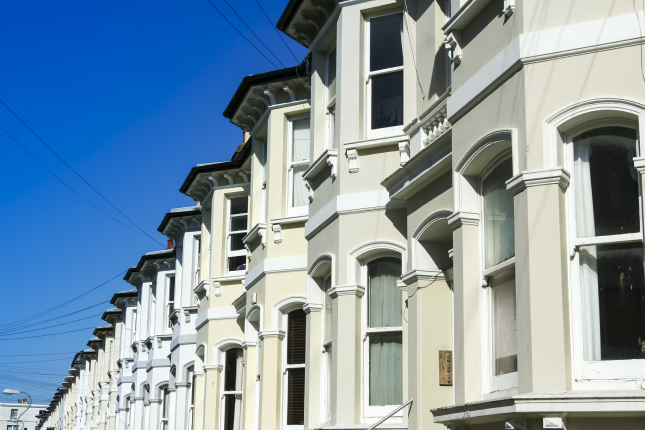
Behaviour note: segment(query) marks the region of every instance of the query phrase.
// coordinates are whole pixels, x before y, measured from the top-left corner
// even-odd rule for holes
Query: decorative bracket
[[[512,15],[515,9],[515,0],[504,0],[504,7],[503,12],[507,17]]]
[[[453,31],[447,37],[444,43],[445,48],[448,50],[452,61],[457,65],[459,65],[462,59],[463,55],[462,50],[460,46],[460,37],[459,32]]]
[[[348,159],[349,163],[349,173],[358,173],[359,169],[358,162],[358,151],[355,149],[349,149],[346,151],[346,155]]]
[[[294,92],[290,87],[288,83],[284,83],[283,88],[284,91],[287,92],[290,98],[291,103],[292,102],[296,101],[296,97]]]
[[[402,166],[408,162],[410,158],[410,146],[409,141],[405,141],[399,142],[398,146],[400,154],[400,166]]]
[[[279,224],[274,224],[273,223],[272,228],[274,235],[274,243],[278,244],[282,242],[282,238],[281,231],[282,233],[281,225]]]
[[[216,281],[213,281],[214,293],[214,294],[216,297],[220,297],[221,295],[221,286],[220,282]]]

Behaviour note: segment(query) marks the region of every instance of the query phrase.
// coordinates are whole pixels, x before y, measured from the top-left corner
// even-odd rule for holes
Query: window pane
[[[513,195],[506,188],[506,181],[512,177],[512,160],[508,159],[496,167],[483,182],[484,216],[485,251],[485,267],[489,268],[514,256],[514,216]]]
[[[169,293],[168,291],[169,300],[170,302],[174,302],[175,284],[175,278],[174,276],[169,278]]]
[[[493,337],[492,341],[493,347],[493,375],[496,376],[517,372],[517,340],[516,317],[516,300],[515,277],[514,270],[509,270],[499,275],[493,276],[489,279],[491,290],[491,295],[493,330]]]
[[[309,161],[310,139],[310,118],[305,118],[298,120],[292,122],[293,131],[292,146],[292,162]]]
[[[377,18],[370,19],[370,72],[403,65],[402,38],[402,14],[398,13]]]
[[[229,257],[228,260],[228,272],[232,271],[245,270],[246,268],[246,257],[244,256],[237,256],[235,257]]]
[[[590,361],[638,359],[645,359],[645,287],[643,265],[643,248],[640,244],[608,245],[583,247],[580,251],[580,277],[584,314],[583,322],[584,348],[584,359]]]
[[[325,316],[325,327],[324,336],[323,340],[328,340],[332,338],[332,298],[328,293],[331,288],[331,275],[324,282],[324,294]]]
[[[305,181],[302,177],[305,171],[309,168],[309,164],[302,164],[293,167],[293,188],[292,207],[297,207],[306,206],[308,203],[308,191],[305,185]]]
[[[287,350],[287,364],[305,364],[306,336],[306,313],[302,310],[294,310],[288,314]]]
[[[224,382],[224,391],[236,391],[237,372],[238,364],[238,349],[234,348],[226,351],[225,355]]]
[[[246,213],[248,212],[248,199],[245,195],[244,197],[232,198],[230,199],[230,203],[231,209],[230,211],[231,215]]]
[[[287,423],[287,425],[304,425],[304,409],[305,387],[305,369],[303,368],[288,369]]]
[[[385,334],[372,334],[369,338],[370,343],[369,360],[369,404],[373,406],[398,405],[402,403],[402,333],[387,333]]]
[[[239,215],[231,217],[231,228],[230,226],[231,231],[246,231],[247,227],[247,216],[245,215]]]
[[[403,125],[403,72],[395,72],[382,75],[375,76],[371,78],[372,82],[372,129],[377,129]]]
[[[244,249],[244,245],[242,239],[244,238],[245,234],[246,233],[236,233],[230,235],[230,250],[232,251],[236,251]]]
[[[400,260],[393,258],[381,258],[368,264],[368,325],[370,328],[377,327],[402,327],[402,294],[397,285],[397,280],[401,274],[401,264]]]
[[[328,100],[331,100],[336,94],[336,47],[328,54],[327,73],[327,82]]]
[[[241,395],[227,394],[223,396],[224,398],[224,430],[238,430],[240,422],[241,399]]]
[[[578,237],[588,237],[640,232],[639,209],[638,173],[634,166],[633,158],[636,153],[636,132],[632,129],[617,127],[605,127],[583,134],[574,139],[574,167],[577,232]]]

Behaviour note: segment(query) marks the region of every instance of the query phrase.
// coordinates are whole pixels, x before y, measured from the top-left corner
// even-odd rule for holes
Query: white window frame
[[[362,414],[363,422],[369,423],[374,422],[390,413],[400,405],[393,405],[373,406],[369,405],[369,338],[370,334],[396,333],[403,335],[403,327],[368,328],[368,296],[369,292],[368,265],[372,262],[381,258],[390,257],[398,259],[401,263],[402,271],[404,270],[404,261],[401,254],[395,253],[391,251],[383,250],[384,251],[360,261],[361,285],[365,285],[365,292],[361,301],[362,315],[362,338],[363,342],[362,353],[362,382],[363,386],[362,403]],[[403,412],[399,411],[385,422],[389,424],[399,424],[403,422]]]
[[[192,290],[193,290],[198,286],[200,282],[201,264],[201,234],[193,235],[193,248],[192,281],[193,281]],[[192,304],[194,304],[194,297],[191,301]]]
[[[515,268],[515,256],[485,270],[486,247],[484,226],[485,222],[483,187],[484,180],[502,163],[510,159],[512,164],[512,156],[509,152],[505,151],[490,162],[480,175],[478,187],[478,196],[480,211],[480,255],[481,279],[486,280],[487,285],[482,285],[481,298],[481,319],[484,323],[481,327],[482,351],[482,390],[485,397],[497,397],[505,395],[513,395],[518,393],[518,371],[494,377],[493,370],[494,365],[493,358],[493,328],[492,291],[487,279],[494,276]],[[517,311],[517,282],[515,282],[516,302],[516,313]]]
[[[326,145],[328,149],[332,149],[336,147],[335,142],[335,126],[336,104],[338,89],[338,57],[337,44],[335,41],[325,55],[325,85],[326,107],[327,136]],[[330,58],[333,51],[336,56],[336,90],[334,96],[330,98],[329,89],[329,74]]]
[[[235,257],[242,256],[246,257],[247,252],[244,246],[241,250],[231,251],[231,236],[234,234],[248,233],[249,201],[249,196],[246,194],[233,194],[228,196],[227,197],[227,207],[226,230],[226,241],[225,264],[225,273],[230,274],[243,274],[247,270],[229,270],[229,257]],[[231,231],[231,201],[238,198],[247,198],[247,211],[245,215],[247,218],[247,225],[245,230],[241,230]],[[243,216],[239,214],[235,216]],[[246,258],[245,263],[246,265]]]
[[[160,390],[162,398],[162,402],[160,410],[160,415],[159,424],[160,430],[168,430],[169,416],[164,417],[164,406],[166,409],[166,414],[169,415],[170,409],[170,393],[167,385]],[[167,397],[165,396],[167,392]]]
[[[242,349],[242,357],[244,353],[242,348],[238,346],[234,346],[227,349],[221,353],[223,367],[222,372],[220,384],[220,390],[221,394],[220,399],[220,419],[219,428],[223,430],[225,423],[225,396],[229,395],[240,396],[240,404],[242,401],[243,391],[225,391],[226,369],[226,363],[227,357],[226,357],[228,350],[233,349]],[[241,407],[240,408],[238,422],[241,422],[243,411]],[[241,367],[238,371],[242,372],[244,367]]]
[[[369,15],[365,19],[365,68],[366,90],[366,105],[365,110],[366,114],[365,123],[365,128],[368,139],[380,138],[393,136],[403,134],[403,129],[405,125],[389,127],[378,129],[371,129],[372,113],[372,77],[395,72],[403,72],[405,65],[374,71],[370,71],[370,58],[371,48],[370,27],[372,19],[390,15],[399,14],[403,15],[404,12],[400,9],[393,10]],[[403,22],[404,16],[402,16],[401,25],[402,49],[403,50],[404,27]],[[403,110],[401,114],[403,118]]]
[[[570,260],[570,283],[571,325],[573,333],[572,340],[574,387],[597,389],[617,388],[634,389],[634,378],[643,379],[645,375],[645,360],[634,359],[630,360],[584,361],[584,340],[582,322],[585,310],[583,309],[579,273],[579,253],[577,247],[583,245],[643,243],[643,229],[642,186],[638,172],[640,232],[620,235],[602,236],[577,239],[577,231],[575,205],[575,176],[571,174],[570,182],[566,192],[567,218],[569,237],[569,248],[574,256]],[[574,172],[573,138],[585,132],[604,127],[622,127],[634,129],[636,133],[636,158],[644,153],[637,121],[617,118],[612,118],[586,122],[564,134],[564,151],[565,164],[570,172]]]
[[[304,430],[304,425],[287,425],[288,395],[289,369],[306,368],[306,364],[293,364],[291,365],[287,364],[287,349],[289,333],[288,326],[288,314],[293,311],[301,309],[301,303],[293,307],[291,307],[287,310],[283,310],[282,320],[282,324],[285,334],[282,343],[282,375],[283,373],[282,382],[282,404],[281,409],[282,413],[282,417],[281,421],[283,430]]]
[[[170,319],[170,315],[175,310],[174,305],[177,297],[173,297],[173,301],[171,303],[170,298],[171,288],[176,287],[176,282],[175,273],[166,276],[165,284],[166,294],[166,301],[165,322],[166,332],[172,332],[173,325]],[[172,284],[171,277],[174,281],[174,287]],[[173,291],[173,295],[176,293]],[[170,309],[172,304],[172,310]]]
[[[329,293],[323,289],[328,279],[330,282],[330,290],[334,287],[331,268],[322,278],[323,291],[321,327],[322,351],[322,358],[321,393],[321,424],[330,423],[332,418],[331,404],[327,401],[332,397],[330,394],[331,389],[330,378],[332,370],[331,366],[333,354],[333,337],[330,332],[329,336],[325,337],[326,317],[327,319],[326,298],[323,296]],[[329,352],[329,347],[332,347],[332,353]]]
[[[296,216],[307,215],[309,212],[309,205],[298,206],[296,207],[292,206],[293,197],[294,171],[293,167],[311,163],[311,151],[308,160],[304,161],[292,162],[293,144],[293,122],[304,119],[310,118],[310,113],[308,113],[292,116],[288,118],[287,161],[287,175],[286,210],[287,216]],[[311,121],[310,123],[310,143],[311,141]]]
[[[10,417],[9,421],[17,421],[18,417],[18,409],[10,409]]]
[[[194,420],[194,415],[195,397],[197,393],[195,393],[196,377],[194,369],[187,371],[187,378],[190,382],[188,396],[187,421],[187,430],[193,430]]]

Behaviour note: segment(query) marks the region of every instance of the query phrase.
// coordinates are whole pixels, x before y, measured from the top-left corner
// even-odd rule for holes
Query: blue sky
[[[156,231],[166,211],[195,203],[177,190],[195,164],[228,160],[242,138],[242,132],[221,115],[243,77],[275,68],[228,25],[206,0],[170,1],[51,2],[23,0],[0,2],[0,98],[52,148],[116,206],[154,238],[165,244],[167,239]],[[48,323],[24,327],[109,300],[114,292],[131,289],[120,277],[72,303],[34,319],[11,325],[58,305],[102,283],[137,263],[142,254],[162,248],[155,241],[119,224],[74,195],[0,130],[0,221],[3,245],[1,254],[5,270],[0,286],[2,308],[0,328],[0,387],[28,390],[35,402],[49,402],[69,369],[74,352],[85,348],[94,327],[103,323],[99,315],[111,305],[105,304]],[[71,187],[112,216],[128,223],[57,159],[4,106],[0,105],[0,126],[5,129]],[[228,0],[287,67],[297,63],[253,0]],[[211,0],[250,40],[267,53],[222,0]],[[274,25],[288,0],[259,0]],[[284,36],[300,62],[307,50]],[[80,331],[43,337],[8,340],[84,328]],[[85,317],[83,321],[50,327]]]

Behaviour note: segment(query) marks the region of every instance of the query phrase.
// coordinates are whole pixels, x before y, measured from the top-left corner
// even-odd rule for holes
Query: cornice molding
[[[361,299],[365,292],[365,287],[360,285],[338,285],[329,290],[329,295],[334,299],[340,296],[345,296],[354,295]]]
[[[307,314],[311,313],[312,312],[321,312],[323,307],[321,304],[312,303],[308,303],[303,306],[303,311]]]
[[[564,191],[568,187],[570,180],[570,175],[568,171],[563,168],[552,168],[529,171],[525,171],[513,177],[506,182],[507,188],[514,196],[525,190],[528,187],[547,185],[558,184]],[[643,166],[645,169],[645,164]]]
[[[448,225],[454,230],[458,229],[464,225],[471,225],[478,226],[480,222],[480,217],[479,213],[463,211],[457,211],[448,217]]]
[[[263,330],[265,331],[260,331],[258,334],[258,338],[262,341],[266,339],[275,338],[282,340],[285,336],[285,331],[281,330]]]
[[[419,281],[429,281],[440,280],[445,281],[445,276],[443,272],[438,270],[429,270],[418,269],[407,272],[400,277],[402,281],[407,287]]]

